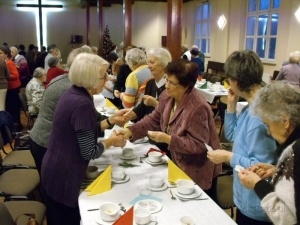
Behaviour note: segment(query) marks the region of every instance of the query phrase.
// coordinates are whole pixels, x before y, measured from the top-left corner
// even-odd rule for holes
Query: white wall
[[[211,0],[213,9],[211,35],[211,54],[205,61],[211,60],[224,62],[230,53],[234,51],[243,49],[246,6],[246,0]],[[157,2],[159,3],[135,1],[132,7],[132,44],[139,46],[144,46],[147,50],[148,48],[161,46],[161,36],[167,36],[167,3]],[[70,40],[70,36],[75,34],[84,36],[84,44],[86,40],[86,9],[82,9],[78,0],[63,0],[64,8],[58,12],[51,12],[47,14],[48,23],[47,28],[48,32],[47,39],[47,44],[56,43],[59,47],[65,61],[72,46],[69,44]],[[0,0],[0,44],[6,41],[10,45],[23,43],[27,47],[30,43],[37,44],[35,17],[33,12],[28,12],[18,11],[15,5],[22,0]],[[294,14],[296,10],[300,5],[299,0],[281,0],[280,18],[276,54],[276,60],[272,63],[264,63],[265,73],[271,75],[274,70],[279,70],[283,61],[287,59],[290,52],[296,50],[300,50],[299,44],[300,28],[300,24],[295,18]],[[103,8],[103,26],[108,25],[112,41],[116,44],[120,44],[123,40],[123,10],[122,5],[118,4]],[[182,33],[182,43],[190,47],[194,44],[194,28],[195,6],[203,1],[195,0],[184,4],[183,10]],[[98,18],[96,8],[91,8],[90,17],[90,45],[98,45],[99,36],[98,29]],[[228,22],[223,31],[219,30],[217,26],[217,20],[222,13],[227,18]]]

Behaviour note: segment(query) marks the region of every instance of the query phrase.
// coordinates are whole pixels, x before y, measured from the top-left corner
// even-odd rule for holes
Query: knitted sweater
[[[233,155],[231,159],[230,164],[233,168],[237,165],[241,165],[242,167],[247,168],[259,162],[263,162],[273,164],[277,161],[275,150],[276,150],[276,141],[268,134],[267,129],[260,119],[252,114],[250,113],[249,106],[245,106],[238,118],[235,113],[225,113],[224,133],[227,140],[234,141],[233,150],[232,148]],[[269,221],[266,215],[260,205],[261,201],[257,196],[254,191],[246,188],[241,184],[236,171],[234,169],[233,174],[234,179],[233,186],[234,202],[237,208],[246,216],[259,221]]]
[[[258,196],[262,199],[261,204],[266,213],[275,225],[293,225],[300,221],[300,126],[294,130],[294,131],[282,146],[277,149],[277,152],[280,156],[276,168],[276,172],[273,177],[271,183],[264,180],[259,181],[255,186],[254,190]]]
[[[131,73],[129,75],[126,80],[126,85],[125,83],[126,89],[122,101],[124,108],[130,108],[134,106],[135,106],[141,102],[144,92],[147,81],[152,78],[151,72],[147,65],[142,65],[135,70]]]
[[[77,132],[82,131],[92,131],[94,134],[94,140],[95,146],[97,141],[97,119],[92,97],[88,93],[84,88],[80,88],[72,85],[68,90],[63,93],[56,106],[52,129],[48,147],[43,160],[41,172],[42,181],[42,185],[47,195],[56,201],[70,207],[77,207],[80,188],[89,160],[83,159],[77,137]],[[103,153],[104,147],[101,143],[99,151]],[[93,157],[94,153],[90,150],[91,157],[88,158],[94,158],[100,155],[98,154],[94,157]]]
[[[54,113],[55,108],[58,101],[63,92],[67,90],[71,85],[69,80],[68,75],[62,75],[52,80],[52,81],[48,86],[44,93],[39,112],[38,116],[30,133],[30,137],[34,142],[43,147],[47,148],[48,144],[53,121]]]

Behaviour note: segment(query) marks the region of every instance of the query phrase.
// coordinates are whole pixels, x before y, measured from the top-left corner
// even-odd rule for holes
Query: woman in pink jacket
[[[134,141],[148,135],[148,137],[156,142],[165,143],[171,155],[174,162],[205,191],[210,194],[212,181],[221,171],[221,164],[215,165],[206,158],[207,152],[205,144],[209,145],[214,149],[218,149],[220,145],[213,118],[213,114],[211,108],[199,91],[194,88],[198,75],[198,68],[197,64],[181,59],[169,63],[165,69],[166,89],[159,97],[159,104],[152,113],[133,125],[125,129],[120,131],[124,135],[128,138]]]

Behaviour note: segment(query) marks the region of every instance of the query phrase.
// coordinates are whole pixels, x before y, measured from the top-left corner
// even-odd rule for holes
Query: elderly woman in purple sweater
[[[102,90],[106,80],[106,76],[105,72],[108,67],[108,62],[95,54],[81,53],[74,60],[69,72],[69,79],[73,85],[61,95],[56,107],[51,134],[48,147],[42,163],[41,175],[44,200],[47,208],[47,225],[64,225],[69,224],[76,225],[80,225],[80,216],[78,204],[78,198],[82,181],[90,159],[94,159],[100,157],[105,150],[111,146],[116,146],[123,147],[127,141],[121,136],[117,136],[115,132],[106,140],[102,142],[97,142],[97,125],[96,114],[93,102],[93,94],[100,93]]]
[[[215,164],[209,161],[206,156],[207,152],[205,144],[211,145],[213,149],[220,147],[219,140],[214,123],[212,110],[199,91],[194,88],[198,75],[198,68],[197,64],[181,59],[168,63],[165,70],[166,88],[159,97],[159,102],[154,111],[135,124],[125,129],[120,131],[125,137],[136,140],[148,135],[148,137],[156,142],[162,143],[166,143],[171,154],[172,160],[204,190],[210,195],[212,181],[221,171],[221,164]]]

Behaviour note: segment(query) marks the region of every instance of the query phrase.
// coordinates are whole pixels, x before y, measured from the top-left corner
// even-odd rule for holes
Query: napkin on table
[[[202,89],[207,89],[207,82],[206,82],[199,88]]]
[[[113,225],[132,225],[133,221],[133,214],[134,206],[132,206],[129,210],[124,213],[120,218],[113,223]]]
[[[105,100],[106,104],[105,102],[106,106],[107,107],[112,107],[117,108],[111,101],[106,98]]]
[[[168,162],[168,181],[170,182],[174,182],[176,183],[178,179],[184,179],[193,180],[186,174],[177,166],[175,164],[172,160],[169,159]]]
[[[224,88],[228,89],[229,87],[230,89],[230,86],[225,80],[224,83]]]
[[[99,194],[103,192],[107,191],[111,189],[111,182],[112,178],[111,175],[112,171],[112,167],[110,164],[107,169],[94,181],[85,189],[85,191],[90,192],[89,195],[90,196],[97,194]]]

